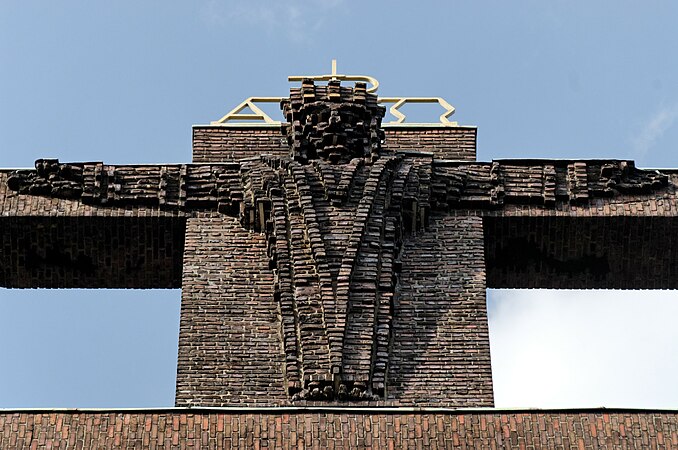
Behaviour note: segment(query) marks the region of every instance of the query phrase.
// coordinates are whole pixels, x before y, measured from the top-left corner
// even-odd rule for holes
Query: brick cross
[[[193,128],[193,164],[128,166],[37,160],[35,169],[0,172],[2,239],[0,249],[0,285],[11,287],[183,288],[176,399],[179,406],[359,401],[373,404],[491,406],[493,401],[485,295],[485,287],[676,287],[675,250],[664,251],[663,241],[675,234],[675,174],[637,169],[631,160],[533,160],[475,161],[476,128],[457,126],[381,127],[384,110],[362,82],[348,88],[335,79],[323,86],[306,79],[281,105],[287,121],[281,128],[220,125]],[[661,269],[649,271],[656,259],[670,262]]]

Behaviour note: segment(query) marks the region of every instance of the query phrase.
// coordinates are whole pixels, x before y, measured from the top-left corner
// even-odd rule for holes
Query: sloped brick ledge
[[[163,409],[73,410],[0,410],[0,449],[82,449],[89,448],[122,449],[157,448],[165,449],[206,448],[379,448],[569,448],[585,449],[606,448],[653,448],[666,449],[678,447],[678,410],[654,410],[589,409],[567,410],[517,410],[479,409],[465,410],[398,408],[369,409],[351,408],[234,408],[200,409],[171,408]]]

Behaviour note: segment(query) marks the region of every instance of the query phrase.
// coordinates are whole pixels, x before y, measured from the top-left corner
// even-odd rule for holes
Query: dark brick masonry
[[[184,244],[185,219],[174,217],[120,217],[113,220],[109,217],[25,217],[0,217],[0,226],[5,237],[0,243],[0,286],[21,288],[181,288],[182,256]]]

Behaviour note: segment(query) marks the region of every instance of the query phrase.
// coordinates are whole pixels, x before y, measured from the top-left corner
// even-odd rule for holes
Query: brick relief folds
[[[430,212],[467,208],[498,209],[509,203],[555,206],[559,201],[582,205],[592,198],[652,193],[669,185],[668,177],[660,172],[639,170],[629,161],[556,161],[516,160],[490,163],[434,159],[431,154],[414,151],[387,152],[381,145],[384,137],[380,122],[385,112],[361,82],[350,88],[331,80],[325,87],[306,80],[281,105],[288,122],[281,127],[290,149],[288,157],[266,155],[217,164],[194,164],[151,166],[113,166],[100,163],[61,163],[57,160],[37,160],[35,170],[17,170],[8,179],[8,188],[23,194],[66,198],[104,207],[143,205],[186,212],[212,210],[239,218],[243,227],[266,234],[271,268],[275,275],[275,294],[282,316],[280,332],[285,354],[285,379],[291,400],[378,400],[384,396],[401,247],[408,233],[425,232]]]

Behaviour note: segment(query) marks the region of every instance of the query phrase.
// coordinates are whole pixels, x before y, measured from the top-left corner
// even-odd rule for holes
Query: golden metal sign
[[[441,97],[380,97],[377,101],[382,104],[392,104],[388,111],[397,119],[392,121],[383,123],[383,125],[432,125],[457,126],[458,122],[449,122],[448,117],[455,113],[455,108]],[[279,103],[284,97],[249,97],[217,121],[210,122],[214,125],[244,126],[257,125],[280,125],[281,121],[273,119],[257,106],[257,103]],[[407,117],[398,109],[408,103],[436,103],[443,107],[445,112],[441,114],[437,123],[415,123],[407,122]],[[372,93],[376,92],[380,83],[373,77],[362,75],[352,75],[338,74],[336,60],[332,59],[332,74],[309,76],[289,76],[288,81],[302,81],[306,79],[321,81],[339,80],[344,81],[362,81],[372,84],[366,91]],[[245,108],[249,108],[253,113],[241,113]]]
[[[249,97],[217,121],[212,121],[211,125],[230,124],[249,124],[253,123],[279,125],[281,121],[275,121],[256,105],[256,103],[279,103],[282,99],[282,97]],[[240,112],[245,108],[249,108],[252,112],[252,114]]]
[[[337,68],[336,59],[332,59],[332,73],[330,74],[309,76],[289,76],[287,81],[302,81],[306,79],[321,81],[339,80],[340,81],[362,81],[370,83],[372,85],[366,89],[368,93],[372,93],[376,92],[379,86],[379,82],[374,77],[362,75],[353,75],[337,74]]]
[[[397,119],[393,121],[383,123],[383,125],[398,125],[402,124],[409,125],[407,124],[414,125],[414,123],[406,122],[406,115],[401,112],[399,108],[408,103],[437,103],[445,109],[445,112],[439,116],[439,123],[437,124],[448,126],[457,126],[459,123],[449,121],[448,117],[455,113],[455,108],[441,97],[378,97],[378,103],[392,103],[392,105],[389,109],[389,112]]]

